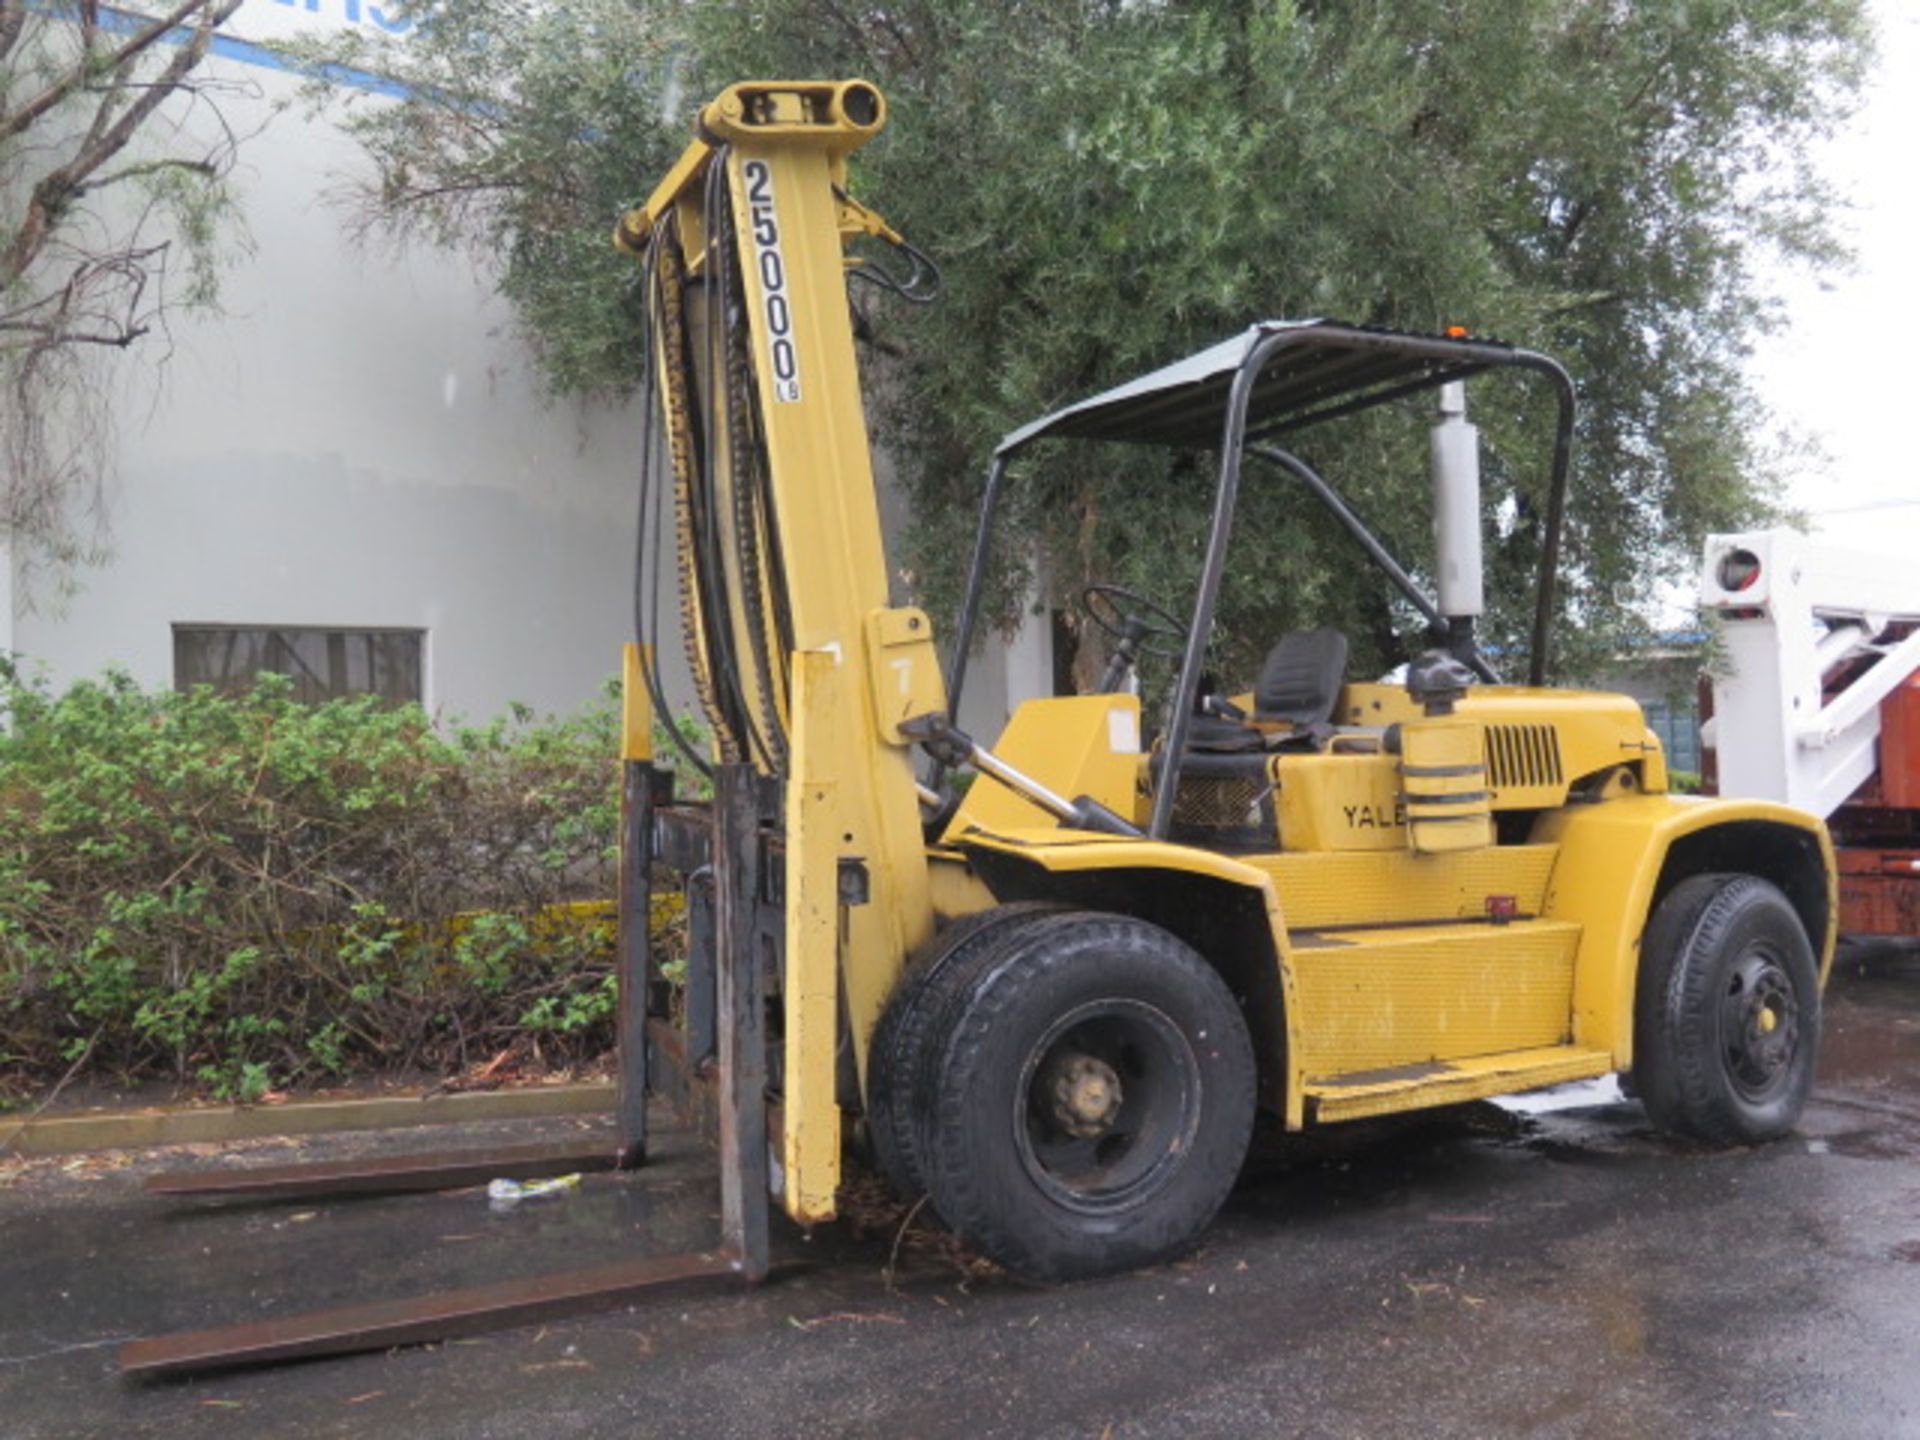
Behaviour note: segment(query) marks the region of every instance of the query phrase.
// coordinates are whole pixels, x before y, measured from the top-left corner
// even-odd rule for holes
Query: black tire
[[[1775,885],[1752,875],[1706,874],[1682,881],[1659,904],[1645,933],[1636,1005],[1633,1081],[1651,1120],[1663,1130],[1722,1145],[1762,1143],[1789,1133],[1800,1117],[1813,1083],[1820,1023],[1819,983],[1813,948],[1797,913]]]
[[[918,1199],[926,1190],[915,1134],[914,1085],[925,1067],[923,1056],[928,1036],[938,1032],[939,1017],[947,1006],[955,975],[967,969],[970,961],[1017,929],[1041,917],[1060,913],[1063,907],[1049,902],[1019,902],[966,915],[938,933],[910,958],[876,1026],[869,1049],[866,1113],[870,1141],[880,1168],[894,1189],[906,1200]]]
[[[1018,1275],[1049,1282],[1084,1278],[1150,1264],[1176,1255],[1195,1241],[1229,1193],[1247,1152],[1255,1110],[1256,1066],[1248,1031],[1235,998],[1215,971],[1185,943],[1154,925],[1124,917],[1078,911],[1012,933],[977,968],[929,1060],[919,1091],[918,1143],[931,1200],[957,1235]]]

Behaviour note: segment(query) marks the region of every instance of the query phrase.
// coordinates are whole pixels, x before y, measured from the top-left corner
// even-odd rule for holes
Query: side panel
[[[1123,816],[1135,817],[1140,755],[1139,700],[1135,695],[1114,694],[1027,700],[1020,705],[991,750],[1006,763],[1071,800],[1087,795]],[[983,775],[976,777],[944,837],[948,843],[975,827],[995,831],[1056,826],[1052,816],[999,782]]]
[[[1282,754],[1274,756],[1272,773],[1278,789],[1277,804],[1281,847],[1290,854],[1372,851],[1399,854],[1407,851],[1405,807],[1401,795],[1396,757],[1385,754]],[[1293,917],[1294,925],[1309,923]]]
[[[1545,897],[1544,916],[1580,923],[1583,936],[1576,964],[1572,1040],[1577,1045],[1609,1051],[1622,1070],[1633,1060],[1634,1002],[1642,936],[1674,848],[1724,829],[1728,834],[1752,824],[1802,836],[1823,861],[1826,917],[1814,938],[1824,978],[1833,953],[1835,901],[1833,851],[1823,823],[1804,812],[1765,802],[1721,801],[1662,795],[1648,795],[1548,813],[1536,824],[1533,840],[1557,842],[1561,850]],[[1725,868],[1741,868],[1736,859]]]
[[[1562,1045],[1569,1037],[1569,996],[1580,927],[1562,922],[1525,922],[1497,928],[1478,922],[1459,925],[1413,925],[1295,939],[1301,1028],[1311,1049],[1302,1064],[1311,1082],[1322,1083],[1334,1077]]]
[[[1486,755],[1494,810],[1543,809],[1564,804],[1571,782],[1622,764],[1634,765],[1647,792],[1665,791],[1669,780],[1657,739],[1647,730],[1641,709],[1630,697],[1608,692],[1482,685],[1474,687],[1458,705],[1457,716],[1482,722],[1487,728]],[[1418,722],[1423,717],[1402,686],[1357,682],[1344,687],[1339,715],[1349,724],[1373,727]]]
[[[1521,916],[1540,915],[1557,851],[1550,845],[1498,846],[1441,857],[1415,855],[1403,846],[1374,853],[1284,853],[1249,857],[1247,862],[1272,876],[1288,923],[1295,931],[1485,918],[1493,896],[1510,896]]]

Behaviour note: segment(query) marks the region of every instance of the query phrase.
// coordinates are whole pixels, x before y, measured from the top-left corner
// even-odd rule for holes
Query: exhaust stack
[[[1484,612],[1483,557],[1478,430],[1466,419],[1465,382],[1453,381],[1439,389],[1439,418],[1431,431],[1430,446],[1439,609],[1449,622],[1448,646],[1464,659],[1473,652],[1473,620]]]

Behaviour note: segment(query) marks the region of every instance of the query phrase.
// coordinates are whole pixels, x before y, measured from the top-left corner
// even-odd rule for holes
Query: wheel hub
[[[1114,1068],[1096,1057],[1071,1051],[1056,1057],[1049,1068],[1045,1092],[1050,1096],[1053,1118],[1063,1131],[1079,1139],[1096,1139],[1106,1132],[1124,1105],[1124,1093],[1120,1076]]]
[[[1015,1138],[1027,1176],[1056,1203],[1085,1215],[1112,1214],[1139,1206],[1184,1171],[1201,1115],[1199,1059],[1177,1023],[1158,1007],[1132,997],[1091,998],[1061,1017],[1033,1042],[1016,1089]]]
[[[1780,1084],[1791,1067],[1798,1044],[1798,1006],[1788,975],[1769,957],[1754,954],[1732,968],[1725,1000],[1727,1059],[1733,1083],[1750,1098],[1764,1098]]]

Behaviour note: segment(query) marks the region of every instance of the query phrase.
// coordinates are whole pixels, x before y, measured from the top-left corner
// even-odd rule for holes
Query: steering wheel
[[[1113,584],[1093,584],[1084,589],[1081,596],[1082,609],[1096,628],[1120,645],[1130,647],[1132,652],[1168,657],[1182,653],[1188,633],[1188,626],[1161,606],[1132,590]],[[1155,638],[1163,643],[1147,643]]]

